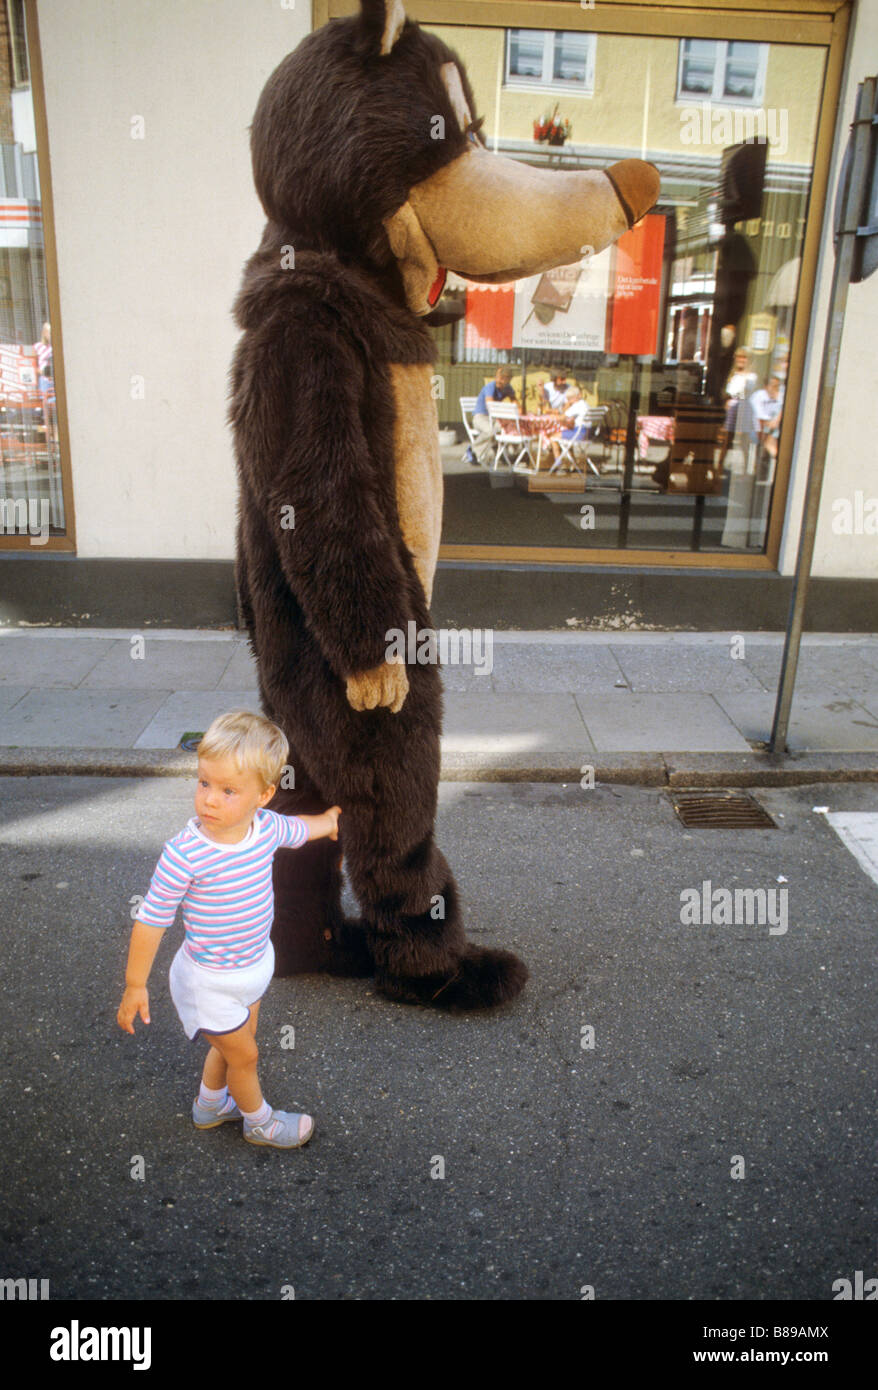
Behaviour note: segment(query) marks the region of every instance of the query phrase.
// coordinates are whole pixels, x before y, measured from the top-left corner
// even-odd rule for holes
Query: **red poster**
[[[467,282],[466,297],[465,348],[507,349],[513,345],[514,283],[492,285]]]
[[[666,218],[662,215],[648,215],[616,242],[616,258],[613,294],[612,327],[608,352],[632,355],[648,355],[657,352],[658,317]]]

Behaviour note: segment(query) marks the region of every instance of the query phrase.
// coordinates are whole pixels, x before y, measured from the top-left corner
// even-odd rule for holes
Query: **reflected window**
[[[574,73],[593,58],[594,35],[435,26],[465,62],[490,151],[564,179],[566,171],[601,169],[624,156],[645,157],[657,165],[662,184],[660,201],[638,224],[597,255],[583,242],[581,259],[559,267],[533,249],[534,272],[508,284],[448,276],[444,320],[433,327],[438,353],[440,440],[445,478],[443,540],[445,547],[498,548],[533,554],[639,551],[653,553],[764,554],[779,489],[781,446],[796,423],[785,411],[819,110],[814,98],[823,83],[826,50],[820,46],[601,33],[601,79],[612,85],[608,99],[595,101],[569,81],[565,96],[546,102],[542,85]],[[651,73],[648,84],[621,83],[614,75],[625,70]],[[526,224],[534,180],[522,180],[520,214]],[[498,375],[514,394],[497,402]],[[504,267],[502,229],[497,245],[498,271]],[[544,138],[548,111],[557,134]]]
[[[572,89],[581,94],[591,94],[594,86],[594,59],[595,35],[586,33],[512,29],[507,31],[506,54],[506,84],[510,86],[541,86],[551,89]]]
[[[677,100],[704,100],[733,104],[759,104],[763,101],[768,45],[734,41],[716,41],[687,39],[680,42]]]

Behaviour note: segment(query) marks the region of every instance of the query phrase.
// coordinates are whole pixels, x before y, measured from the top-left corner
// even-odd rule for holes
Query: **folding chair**
[[[589,440],[596,438],[599,434],[603,434],[605,441],[609,441],[609,430],[607,424],[608,406],[590,407],[569,439],[557,438],[561,453],[549,471],[553,473],[560,470],[563,465],[568,465],[585,477],[576,459],[574,451],[578,445],[586,445],[586,465],[592,475],[602,481],[600,470],[588,453],[587,448]]]
[[[459,397],[462,420],[470,448],[480,464],[487,463],[494,452],[494,442],[493,437],[479,442],[479,434],[472,424],[472,417],[478,397]]]
[[[510,401],[499,402],[488,400],[487,405],[490,418],[494,427],[494,441],[496,449],[493,465],[494,471],[498,467],[501,457],[509,451],[517,452],[511,466],[514,471],[531,473],[536,471],[534,467],[520,466],[525,457],[531,462],[530,448],[534,437],[523,430],[519,418],[520,413],[516,404]]]

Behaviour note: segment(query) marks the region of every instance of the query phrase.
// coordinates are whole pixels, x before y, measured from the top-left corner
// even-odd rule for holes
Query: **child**
[[[193,1104],[193,1122],[201,1130],[243,1117],[244,1139],[254,1144],[293,1149],[307,1143],[315,1131],[311,1116],[273,1110],[263,1097],[257,1073],[258,1052],[255,1037],[260,1001],[273,974],[274,953],[269,936],[273,918],[272,858],[276,850],[327,836],[336,841],[341,807],[333,806],[321,815],[281,816],[264,808],[273,795],[290,750],[282,731],[262,716],[236,711],[216,718],[201,740],[195,801],[196,817],[165,846],[133,928],[126,973],[126,987],[116,1020],[121,1028],[133,1035],[135,1015],[150,1023],[147,981],[163,931],[174,922],[177,907],[182,901],[185,938],[169,969],[171,994],[187,1035],[193,1040],[202,1032],[211,1047],[204,1066],[200,1094]]]

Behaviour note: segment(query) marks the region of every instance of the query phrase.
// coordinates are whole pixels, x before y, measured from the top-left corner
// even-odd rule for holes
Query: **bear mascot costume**
[[[338,844],[323,839],[276,855],[274,940],[278,975],[317,970],[375,977],[377,991],[395,1000],[455,1010],[494,1006],[515,998],[527,979],[527,968],[514,954],[467,943],[456,882],[433,838],[440,764],[441,678],[436,664],[386,660],[391,634],[430,628],[431,591],[440,538],[443,484],[432,377],[436,347],[426,325],[449,269],[477,281],[506,282],[577,260],[612,243],[655,203],[660,185],[652,165],[625,159],[605,172],[541,170],[486,151],[465,69],[453,50],[406,18],[401,0],[363,0],[359,15],[330,22],[304,39],[269,77],[250,129],[255,185],[268,219],[260,247],[247,264],[234,312],[242,333],[232,367],[230,411],[239,475],[237,578],[240,605],[257,665],[262,708],[290,739],[292,775],[270,805],[283,814],[342,807]],[[362,917],[352,922],[341,912],[342,857]]]

